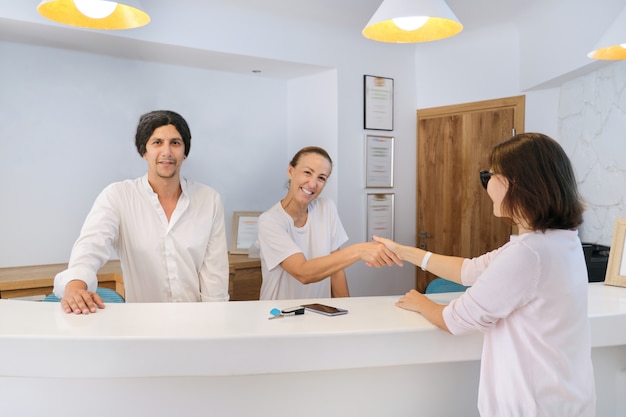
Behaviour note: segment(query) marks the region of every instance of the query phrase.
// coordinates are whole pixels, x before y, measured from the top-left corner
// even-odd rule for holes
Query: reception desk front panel
[[[0,299],[0,398],[12,415],[32,415],[43,412],[46,403],[21,404],[32,396],[49,401],[77,401],[76,406],[85,407],[101,398],[124,399],[127,415],[137,412],[164,416],[185,409],[182,415],[208,415],[206,409],[216,411],[213,415],[279,415],[318,416],[326,410],[328,415],[382,415],[477,416],[476,399],[482,337],[479,333],[462,337],[452,336],[428,323],[421,315],[397,308],[394,304],[398,297],[364,297],[358,298],[314,300],[350,310],[346,316],[329,317],[309,312],[302,315],[269,320],[271,308],[286,308],[312,300],[268,301],[248,301],[224,303],[142,304],[110,304],[95,314],[80,316],[65,314],[58,304]],[[620,379],[626,363],[626,289],[599,284],[589,284],[589,315],[591,320],[594,363],[598,388],[599,410],[618,410]],[[460,294],[433,294],[436,301],[447,302]],[[107,415],[106,410],[95,409],[90,415]],[[21,414],[20,404],[31,407],[28,413]]]

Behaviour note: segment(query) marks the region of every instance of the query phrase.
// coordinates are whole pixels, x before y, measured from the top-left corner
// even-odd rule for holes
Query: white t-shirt
[[[515,236],[501,248],[463,263],[461,276],[464,285],[473,285],[463,295],[449,304],[442,312],[445,322],[452,334],[461,334],[477,330],[484,333],[479,390],[478,407],[482,417],[526,417],[530,416],[589,417],[595,416],[595,396],[587,302],[588,292],[588,278],[582,247],[576,231],[549,230]]]
[[[150,187],[146,176],[135,179],[114,183],[105,188],[97,198],[83,225],[80,235],[73,248],[67,270],[61,272],[55,277],[54,294],[62,298],[67,282],[78,279],[86,282],[90,291],[95,291],[97,287],[97,271],[116,252],[121,260],[126,302],[178,302],[201,301],[228,301],[229,268],[222,200],[218,193],[210,187],[181,178],[182,193],[169,222],[155,192]]]
[[[262,274],[263,278],[260,295],[260,299],[294,299],[327,298],[331,297],[330,280],[326,279],[310,284],[304,285],[285,271],[280,265],[288,257],[297,253],[302,253],[307,260],[328,255],[339,248],[348,238],[339,218],[334,201],[319,197],[309,204],[306,224],[302,227],[296,227],[291,216],[284,210],[279,202],[259,217],[258,228]]]

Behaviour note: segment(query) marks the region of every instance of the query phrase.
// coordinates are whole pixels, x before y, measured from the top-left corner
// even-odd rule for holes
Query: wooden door
[[[492,146],[509,138],[516,132],[523,133],[524,119],[524,96],[427,109],[417,110],[417,220],[416,224],[417,246],[441,254],[465,257],[474,257],[500,246],[510,239],[511,228],[506,222],[494,216],[491,200],[479,182],[479,170],[488,169],[487,156]],[[430,281],[436,277],[416,267],[416,289],[423,293]]]

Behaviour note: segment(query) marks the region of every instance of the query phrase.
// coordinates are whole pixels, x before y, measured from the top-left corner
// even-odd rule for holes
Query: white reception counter
[[[421,315],[397,308],[394,304],[398,297],[365,297],[361,298],[316,300],[350,310],[346,316],[328,317],[313,313],[268,320],[270,310],[302,304],[306,300],[165,304],[110,304],[95,314],[80,316],[65,314],[58,304],[0,299],[0,407],[4,416],[58,415],[88,410],[89,416],[118,415],[182,416],[208,415],[225,416],[315,416],[326,415],[393,416],[414,415],[437,416],[477,416],[476,401],[482,335],[452,336],[432,326]],[[589,314],[592,329],[593,355],[598,391],[598,416],[626,415],[624,400],[626,393],[626,289],[594,283],[589,285]],[[444,303],[460,294],[434,294],[431,298]]]

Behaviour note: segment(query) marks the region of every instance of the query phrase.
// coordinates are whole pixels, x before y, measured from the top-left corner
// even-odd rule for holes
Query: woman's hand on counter
[[[446,306],[434,302],[423,294],[413,289],[408,292],[396,302],[396,306],[408,310],[417,312],[423,315],[430,322],[440,328],[449,332],[449,330],[443,318],[443,310]]]

